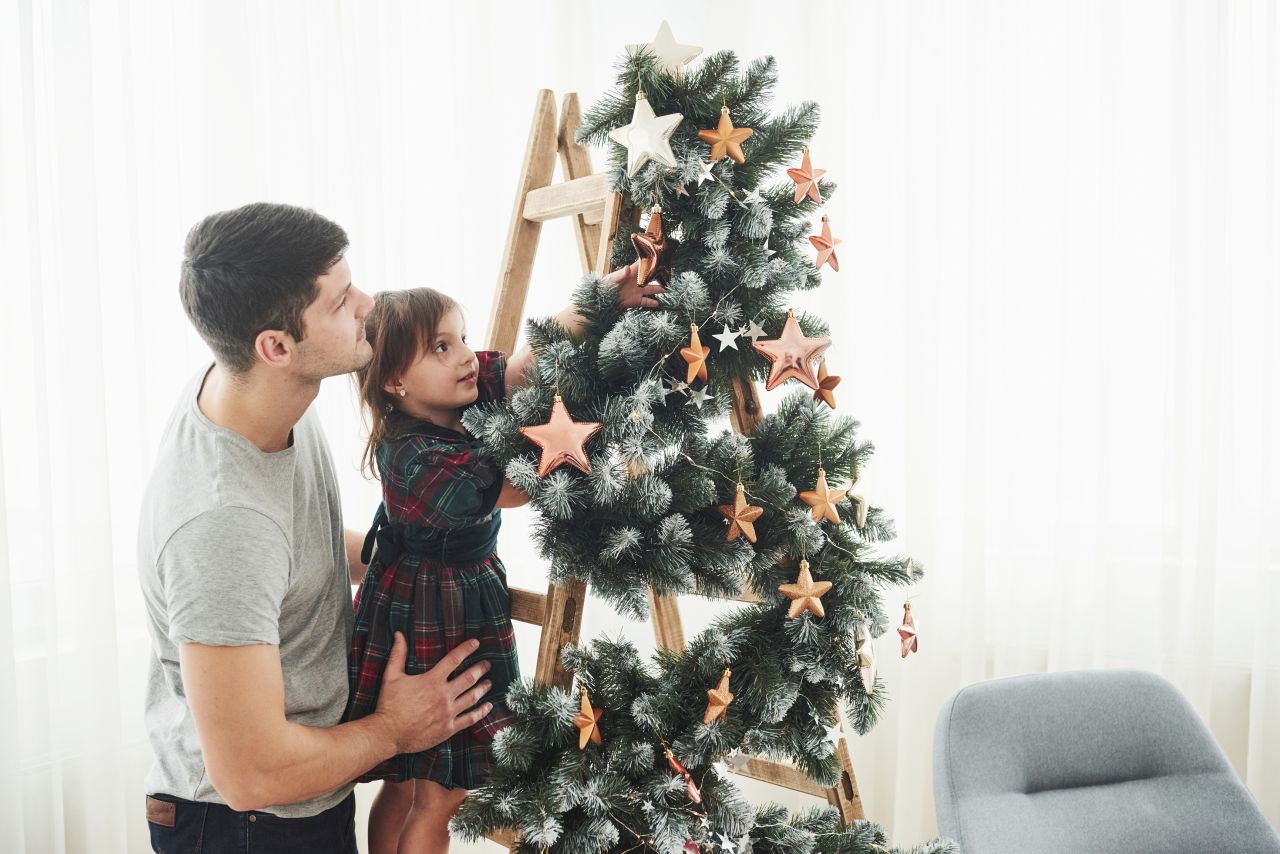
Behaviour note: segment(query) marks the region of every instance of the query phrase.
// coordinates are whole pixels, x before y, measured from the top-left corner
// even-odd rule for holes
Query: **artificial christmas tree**
[[[613,268],[639,255],[647,272],[665,271],[659,310],[623,310],[612,288],[590,275],[574,295],[586,329],[575,338],[553,321],[530,321],[527,335],[538,356],[529,385],[504,404],[472,408],[465,423],[539,512],[534,535],[555,581],[581,580],[628,617],[646,618],[651,595],[753,596],[759,602],[718,620],[681,651],[661,650],[647,666],[631,644],[601,640],[564,649],[564,664],[577,678],[576,692],[544,684],[512,687],[507,699],[518,720],[494,741],[498,762],[490,785],[471,793],[451,828],[472,839],[507,826],[520,831],[518,850],[563,852],[690,851],[885,852],[884,834],[867,821],[843,827],[827,808],[795,816],[744,802],[728,775],[729,763],[749,753],[789,759],[802,772],[829,787],[840,779],[838,706],[843,703],[857,732],[870,730],[884,702],[868,645],[889,626],[881,592],[917,581],[920,567],[909,558],[878,555],[875,545],[893,537],[891,525],[879,510],[828,485],[855,483],[873,449],[856,438],[857,421],[832,416],[829,376],[817,366],[831,344],[822,320],[791,311],[788,296],[822,281],[803,240],[836,187],[811,165],[807,146],[819,114],[812,102],[771,117],[767,101],[777,73],[772,58],[740,70],[736,56],[723,50],[688,68],[695,51],[673,42],[666,51],[632,50],[619,76],[618,89],[588,113],[578,134],[581,142],[614,142],[611,181],[638,209],[654,211],[644,231],[619,229],[611,248]],[[768,376],[771,388],[793,378],[804,384],[745,435],[712,429],[743,384]],[[544,425],[569,424],[567,412],[599,432],[564,456],[574,467],[550,465]],[[780,181],[772,180],[803,152],[803,164]],[[935,841],[919,851],[950,851],[949,843]],[[699,333],[721,342],[714,353]]]

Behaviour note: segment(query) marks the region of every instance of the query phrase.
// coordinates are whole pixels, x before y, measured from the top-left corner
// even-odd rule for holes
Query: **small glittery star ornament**
[[[815,523],[824,519],[838,525],[840,521],[836,505],[844,500],[847,490],[831,490],[827,482],[824,469],[819,468],[817,474],[817,482],[814,490],[801,492],[799,497],[811,507],[812,515]]]
[[[814,394],[814,400],[824,402],[832,409],[836,408],[834,390],[841,381],[841,377],[828,374],[824,358],[819,365],[817,389]]]
[[[698,132],[700,138],[711,145],[710,160],[714,163],[727,155],[740,165],[746,161],[740,144],[753,135],[753,128],[735,128],[731,122],[728,106],[723,106],[717,128],[713,130],[702,130]]]
[[[546,424],[519,428],[523,435],[542,449],[538,472],[539,477],[545,477],[548,472],[568,462],[585,473],[590,473],[591,467],[583,446],[604,425],[593,422],[576,422],[572,420],[560,396],[556,394],[550,418]]]
[[[913,614],[911,605],[908,601],[904,606],[904,612],[903,623],[897,629],[901,644],[901,657],[905,658],[912,652],[918,652],[918,625]]]
[[[789,378],[796,378],[812,389],[819,389],[819,383],[814,371],[814,364],[831,344],[831,339],[827,337],[810,338],[805,336],[795,317],[795,312],[790,311],[779,338],[765,341],[753,341],[753,348],[772,363],[765,390],[771,390]]]
[[[643,92],[638,92],[631,123],[614,129],[609,132],[610,139],[628,149],[627,174],[631,177],[650,160],[668,167],[676,167],[677,161],[670,144],[670,138],[683,118],[682,114],[674,113],[657,117]]]
[[[787,174],[792,179],[796,186],[794,202],[799,203],[806,195],[819,204],[823,202],[817,180],[826,174],[826,170],[812,168],[808,146],[803,149],[802,167],[788,169]]]
[[[581,688],[581,707],[579,712],[574,718],[574,723],[580,731],[579,742],[580,750],[584,750],[589,741],[598,745],[602,745],[602,737],[599,725],[599,721],[602,715],[602,709],[592,707],[586,688]]]
[[[697,324],[691,324],[691,338],[689,346],[680,351],[681,356],[688,364],[687,383],[692,383],[696,378],[704,382],[708,379],[706,360],[710,353],[710,348],[702,344],[699,337]]]
[[[730,668],[725,668],[717,687],[707,691],[708,703],[704,716],[704,724],[709,724],[714,721],[721,721],[726,717],[728,705],[732,702],[734,696],[729,690],[729,683],[731,672]]]
[[[739,536],[745,536],[748,541],[754,544],[756,540],[754,523],[763,513],[763,508],[749,505],[745,497],[744,484],[737,483],[734,505],[720,505],[719,510],[729,522],[726,540],[733,541]]]
[[[655,206],[652,211],[645,231],[632,234],[631,239],[637,255],[637,284],[644,286],[654,279],[664,285],[668,284],[671,274],[669,259],[677,244],[674,239],[669,239],[664,233],[661,209]]]
[[[682,775],[685,781],[686,794],[693,803],[700,804],[702,799],[700,792],[691,775],[675,756],[669,748],[663,748],[669,765],[674,772]]]
[[[842,241],[832,237],[828,218],[825,214],[822,219],[822,230],[820,235],[810,236],[809,241],[818,252],[815,262],[815,266],[818,270],[825,264],[829,264],[835,273],[839,271],[839,265],[836,253],[836,248]]]
[[[780,585],[777,589],[791,601],[788,613],[789,619],[798,619],[803,612],[808,611],[820,619],[826,615],[820,598],[831,589],[832,583],[828,581],[814,582],[811,575],[808,559],[801,559],[799,573],[796,583]]]

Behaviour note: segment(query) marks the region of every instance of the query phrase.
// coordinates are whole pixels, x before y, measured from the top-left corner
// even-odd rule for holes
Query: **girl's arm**
[[[665,288],[654,279],[642,287],[636,280],[636,264],[631,263],[605,276],[604,281],[612,284],[617,288],[620,302],[625,308],[657,308],[658,303],[654,296],[665,292]],[[525,344],[509,359],[505,376],[506,396],[509,400],[512,392],[527,385],[527,376],[535,358],[531,349]],[[567,330],[573,337],[579,335],[584,328],[585,320],[571,305],[554,315],[554,320]]]
[[[521,506],[529,502],[529,496],[509,481],[504,480],[503,485],[495,506],[500,509],[506,509]]]

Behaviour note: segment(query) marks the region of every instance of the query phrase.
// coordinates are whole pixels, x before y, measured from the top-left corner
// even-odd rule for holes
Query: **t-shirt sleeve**
[[[399,444],[384,469],[384,499],[389,520],[403,524],[442,528],[454,528],[472,524],[493,510],[502,487],[503,477],[495,462],[472,444],[436,444],[417,436]]]
[[[478,396],[475,403],[500,402],[504,400],[506,392],[505,377],[507,366],[507,355],[500,351],[477,351],[478,369],[477,376]]]
[[[201,514],[174,533],[157,558],[157,569],[168,613],[170,640],[176,644],[193,643],[221,646],[260,644],[279,644],[279,623],[282,603],[287,591],[291,567],[290,551],[284,534],[274,522],[257,511],[240,507],[221,507]]]

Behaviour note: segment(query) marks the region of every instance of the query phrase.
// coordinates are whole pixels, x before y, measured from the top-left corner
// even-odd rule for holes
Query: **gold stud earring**
[[[398,390],[398,394],[401,398],[406,396],[406,391],[403,387],[399,387]]]

